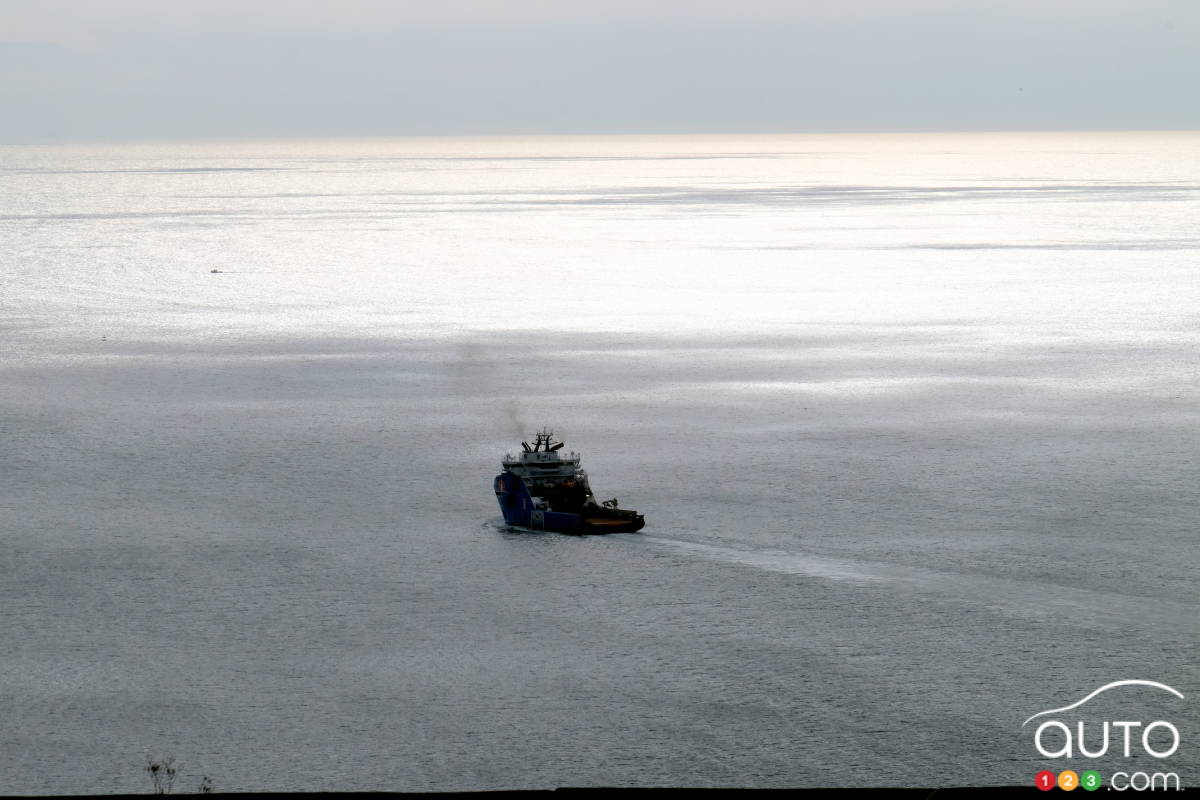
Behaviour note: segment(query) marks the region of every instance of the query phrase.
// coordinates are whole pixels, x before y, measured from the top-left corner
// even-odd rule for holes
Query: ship
[[[564,442],[555,440],[552,431],[544,429],[535,435],[533,444],[522,441],[522,452],[517,455],[507,454],[502,460],[502,471],[494,480],[494,490],[506,523],[510,526],[531,530],[580,535],[633,532],[642,529],[645,523],[643,516],[634,511],[619,508],[617,498],[598,503],[591,491],[586,471],[581,467],[579,453],[561,454]]]

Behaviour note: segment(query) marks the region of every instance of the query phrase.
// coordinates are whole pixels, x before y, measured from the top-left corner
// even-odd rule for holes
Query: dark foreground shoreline
[[[534,796],[591,800],[616,795],[649,793],[658,798],[676,798],[701,796],[711,798],[748,794],[759,796],[771,795],[781,797],[786,795],[811,794],[848,798],[862,792],[906,800],[919,800],[957,798],[997,798],[1040,793],[1034,785],[998,787],[899,788],[879,787],[800,788],[780,789],[698,788],[668,788],[614,787],[575,788],[569,787],[546,790],[459,792],[326,792],[212,793],[227,798],[244,798],[256,800],[278,800],[299,795],[308,798],[334,797],[379,800],[414,797],[435,800],[458,798],[476,798],[480,800],[504,800]],[[145,797],[147,794],[118,794],[114,795],[5,795],[6,798],[94,798]]]

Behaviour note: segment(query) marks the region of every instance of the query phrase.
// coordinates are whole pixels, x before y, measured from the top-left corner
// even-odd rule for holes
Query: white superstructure
[[[518,455],[506,454],[502,461],[502,468],[524,479],[531,491],[558,486],[568,488],[579,486],[590,494],[586,471],[580,467],[580,455],[573,451],[565,455],[560,453],[563,443],[554,441],[552,431],[544,429],[536,435],[534,445],[522,442],[523,451]]]

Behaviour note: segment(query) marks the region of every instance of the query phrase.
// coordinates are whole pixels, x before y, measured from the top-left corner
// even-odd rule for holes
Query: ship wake
[[[1074,623],[1100,629],[1124,628],[1159,629],[1200,637],[1200,603],[1070,586],[1045,580],[1023,579],[984,573],[959,572],[888,562],[838,558],[802,552],[727,546],[645,533],[637,538],[651,545],[689,553],[707,560],[739,565],[776,573],[854,584],[866,591],[885,591],[984,607],[1003,614],[1038,619],[1070,619]]]

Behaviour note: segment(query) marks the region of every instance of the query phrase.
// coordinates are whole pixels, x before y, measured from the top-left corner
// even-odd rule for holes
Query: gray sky
[[[762,132],[1063,129],[1200,129],[1200,0],[607,0],[598,3],[561,0],[0,0],[0,143],[70,140],[266,136],[555,133]]]

